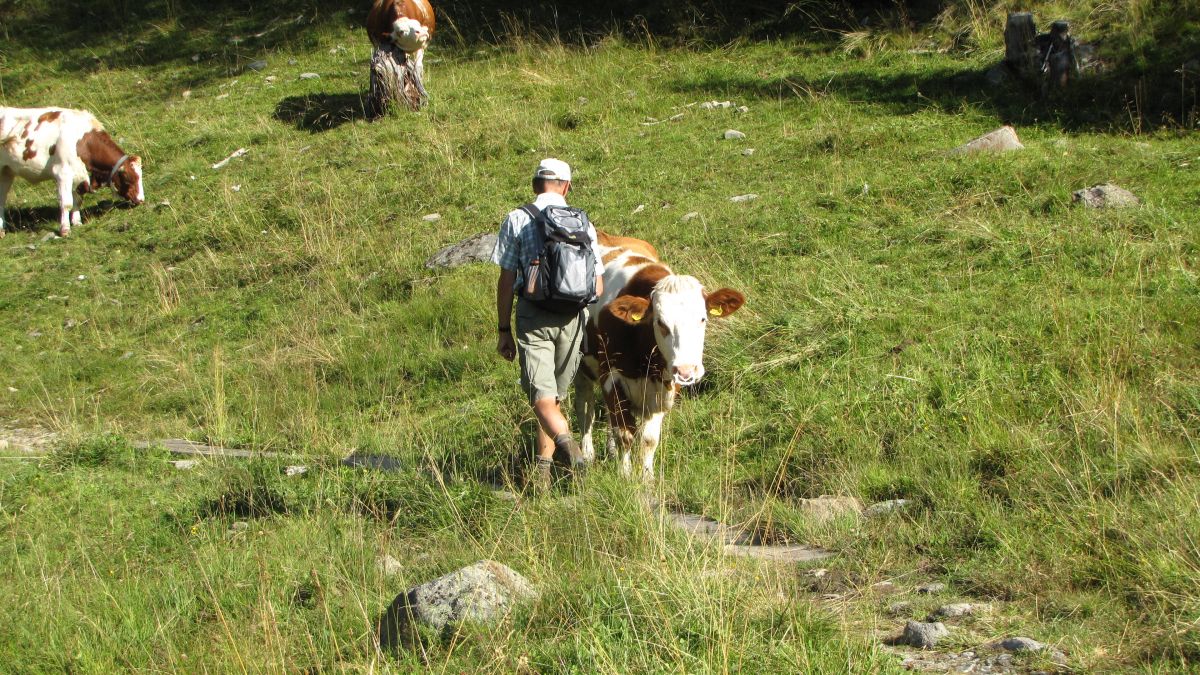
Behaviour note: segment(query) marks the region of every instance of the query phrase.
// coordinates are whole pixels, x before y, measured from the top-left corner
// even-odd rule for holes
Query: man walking
[[[528,396],[538,422],[536,480],[539,487],[549,487],[553,460],[556,450],[569,456],[573,465],[582,464],[579,447],[571,434],[561,408],[580,362],[587,321],[586,304],[603,293],[602,264],[596,250],[596,233],[582,212],[568,208],[565,198],[571,188],[571,170],[566,162],[549,157],[539,164],[533,177],[534,202],[510,212],[501,226],[492,259],[501,269],[497,285],[498,339],[497,352],[509,362],[519,355],[522,386]],[[588,270],[586,282],[592,297],[583,299],[578,305],[557,300],[557,305],[544,301],[544,289],[535,287],[544,282],[546,262],[562,265],[576,265]],[[582,260],[569,256],[547,256],[547,217],[562,213],[576,217],[580,239],[585,228],[587,242],[575,241],[573,250]],[[511,322],[514,295],[517,299],[515,324]],[[579,270],[567,270],[565,276],[570,276]],[[594,269],[594,290],[590,286]]]

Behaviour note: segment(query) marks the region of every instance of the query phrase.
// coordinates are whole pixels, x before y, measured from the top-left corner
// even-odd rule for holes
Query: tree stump
[[[413,111],[419,110],[428,99],[414,60],[408,58],[404,52],[389,42],[375,48],[371,60],[370,85],[367,106],[368,116],[373,119],[384,115],[393,104],[402,105]]]
[[[1006,52],[1005,57],[1005,63],[1014,71],[1024,76],[1031,77],[1038,75],[1038,52],[1035,44],[1036,34],[1036,27],[1032,13],[1027,12],[1009,13],[1004,35]]]

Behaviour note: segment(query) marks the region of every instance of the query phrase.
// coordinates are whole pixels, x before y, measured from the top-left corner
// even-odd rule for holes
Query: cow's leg
[[[70,213],[74,205],[74,187],[71,180],[66,176],[59,174],[56,178],[58,188],[60,204],[60,224],[59,235],[62,237],[68,237],[71,227]]]
[[[660,441],[662,424],[666,413],[660,413],[651,414],[643,425],[640,442],[641,448],[642,479],[648,483],[654,480],[654,461],[656,450]]]
[[[621,472],[628,477],[632,474],[631,453],[633,441],[634,424],[628,399],[623,393],[615,377],[609,377],[603,386],[609,422],[609,437],[608,446],[611,451],[620,447],[621,455]]]
[[[0,168],[0,237],[5,236],[5,207],[7,196],[15,177],[14,172],[8,167]]]
[[[574,386],[574,403],[576,423],[581,435],[581,453],[583,461],[590,464],[595,460],[595,454],[593,438],[593,427],[595,415],[595,382],[584,370],[588,367],[582,363],[576,374]]]

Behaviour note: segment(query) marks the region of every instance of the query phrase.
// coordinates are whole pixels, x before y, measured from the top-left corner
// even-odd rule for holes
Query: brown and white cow
[[[599,250],[605,263],[604,292],[589,322],[588,345],[575,382],[575,412],[582,437],[581,452],[586,462],[595,459],[592,428],[595,414],[595,389],[598,382],[604,395],[610,427],[608,451],[620,448],[623,473],[632,474],[631,450],[639,430],[642,479],[653,479],[653,461],[660,439],[664,416],[672,407],[679,388],[699,382],[704,375],[703,354],[708,319],[728,317],[746,302],[743,293],[725,287],[708,294],[694,276],[676,274],[659,260],[654,247],[644,241],[598,233]]]
[[[67,236],[72,225],[81,225],[80,205],[83,195],[109,185],[122,197],[138,206],[144,201],[141,158],[125,153],[110,137],[93,115],[85,111],[57,108],[39,108],[27,109],[0,107],[0,236],[4,236],[4,209],[9,189],[17,176],[34,184],[51,178],[56,181],[60,205],[60,236]]]
[[[436,27],[436,19],[433,9],[427,0],[374,0],[368,14],[366,24],[369,39],[375,47],[380,47],[390,42],[414,59],[418,82],[423,94],[423,58],[425,50]]]

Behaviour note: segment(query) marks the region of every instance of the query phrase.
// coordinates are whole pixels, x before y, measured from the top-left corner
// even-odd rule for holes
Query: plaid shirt
[[[519,208],[510,212],[501,226],[496,244],[492,254],[492,261],[503,269],[517,272],[517,277],[514,288],[519,290],[524,283],[524,273],[533,259],[539,254],[537,233],[534,227],[528,227],[533,221],[523,209]],[[534,202],[535,207],[540,210],[550,206],[567,206],[564,197],[556,193],[548,192],[537,196]],[[594,258],[596,275],[602,275],[604,269],[597,247],[595,228],[589,225],[589,234]]]

